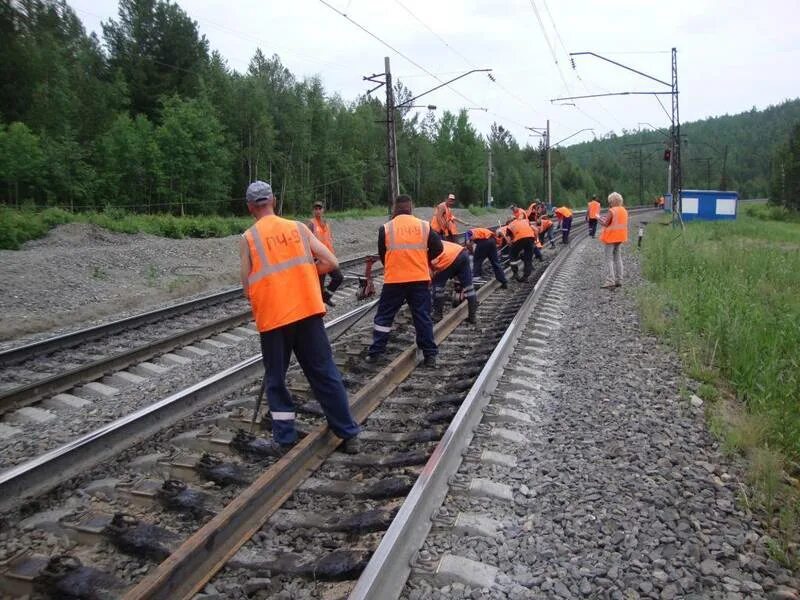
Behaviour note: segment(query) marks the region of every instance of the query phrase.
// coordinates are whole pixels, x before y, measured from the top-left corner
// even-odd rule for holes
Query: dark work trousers
[[[496,279],[501,283],[507,283],[507,279],[499,261],[496,244],[494,239],[482,239],[480,240],[474,240],[473,269],[473,277],[482,277],[482,268],[484,260],[488,258]]]
[[[290,393],[286,386],[285,377],[293,351],[306,377],[315,397],[323,409],[331,430],[340,438],[349,439],[359,434],[359,427],[350,413],[348,398],[341,376],[334,362],[331,348],[321,316],[313,316],[260,334],[262,354],[266,375],[266,392],[272,420],[273,440],[281,444],[293,444],[298,438],[295,426],[295,407]]]
[[[597,225],[598,220],[595,218],[590,218],[589,220],[588,218],[588,223],[589,233],[590,237],[594,238],[595,236]]]
[[[554,243],[552,235],[552,228],[548,228],[548,229],[544,231],[539,234],[539,240],[540,244],[544,244],[546,238],[550,245],[554,247]]]
[[[563,219],[561,223],[562,237],[562,244],[569,244],[569,235],[571,227],[572,221],[572,216]]]
[[[373,342],[367,353],[371,355],[379,355],[385,351],[394,319],[404,302],[408,303],[411,312],[416,334],[416,344],[422,351],[425,357],[437,355],[438,351],[433,335],[433,324],[431,316],[431,296],[429,282],[421,282],[395,283],[384,284],[381,290],[376,316],[374,317]]]
[[[466,251],[462,251],[451,265],[444,270],[434,275],[432,282],[434,299],[440,299],[444,297],[447,282],[452,278],[456,278],[460,282],[466,298],[476,297],[476,293],[473,286],[473,276],[470,267],[468,254]]]
[[[329,292],[334,293],[342,283],[344,278],[342,273],[340,269],[336,269],[326,274],[331,277],[327,288]],[[319,275],[320,287],[324,290],[325,286],[324,284],[326,276],[325,274]]]
[[[541,258],[541,254],[535,246],[534,238],[523,238],[512,243],[510,251],[510,263],[515,276],[516,276],[521,261],[523,268],[522,278],[525,279],[530,276],[532,269],[532,259],[535,252],[537,254],[537,258]]]

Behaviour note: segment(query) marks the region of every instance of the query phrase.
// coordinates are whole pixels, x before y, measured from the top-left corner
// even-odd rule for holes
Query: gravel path
[[[502,523],[498,537],[456,534],[451,528],[433,530],[420,554],[423,559],[451,554],[484,563],[499,569],[490,590],[418,574],[407,585],[403,598],[722,598],[796,598],[797,583],[788,571],[767,557],[764,532],[737,504],[737,469],[721,453],[706,429],[702,410],[681,398],[679,390],[683,382],[677,357],[640,331],[635,304],[635,285],[640,279],[635,255],[627,247],[624,259],[629,274],[624,288],[613,291],[600,290],[605,268],[600,243],[590,240],[580,246],[570,259],[573,272],[558,308],[560,326],[550,339],[557,341],[537,369],[550,373],[549,379],[529,375],[536,346],[522,338],[492,399],[492,405],[528,412],[531,423],[518,422],[515,428],[529,440],[523,444],[500,441],[478,434],[471,444],[512,455],[517,460],[514,468],[465,461],[450,484],[486,477],[511,486],[513,499],[506,501],[472,497],[452,488],[439,514],[447,519],[461,512],[481,513]]]
[[[20,343],[22,338],[31,341],[58,332],[64,332],[172,303],[178,298],[189,297],[238,285],[238,236],[207,239],[168,239],[145,234],[119,234],[91,225],[73,223],[56,227],[44,238],[26,243],[20,251],[0,250],[0,348]],[[344,259],[376,251],[377,230],[386,219],[381,216],[359,219],[336,219],[331,221],[338,257]],[[456,210],[458,217],[469,222],[491,222],[492,218],[478,218],[463,210]],[[430,219],[432,209],[423,207],[414,212],[421,218]]]

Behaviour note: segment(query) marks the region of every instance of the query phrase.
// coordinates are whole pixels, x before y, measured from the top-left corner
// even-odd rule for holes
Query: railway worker
[[[467,243],[472,246],[473,252],[473,279],[482,278],[482,266],[484,261],[488,259],[492,268],[495,277],[500,284],[502,289],[507,289],[507,279],[499,261],[497,250],[496,235],[491,229],[485,228],[472,228],[467,233]]]
[[[517,281],[524,282],[528,279],[532,271],[532,259],[534,255],[541,261],[543,257],[535,242],[536,234],[530,223],[527,219],[512,219],[507,225],[507,235],[511,242],[510,253],[510,264],[513,275]],[[519,267],[521,263],[523,267],[523,271],[522,276],[519,276]]]
[[[567,245],[569,242],[569,235],[571,227],[573,214],[571,209],[565,206],[561,206],[555,210],[555,215],[558,220],[562,234],[562,244]]]
[[[608,198],[609,210],[607,214],[600,216],[599,220],[604,227],[600,235],[600,240],[605,246],[605,256],[608,267],[608,275],[606,281],[601,287],[605,289],[621,287],[623,278],[623,266],[621,256],[621,244],[628,241],[628,212],[623,206],[624,201],[622,195],[613,191]]]
[[[469,226],[469,224],[456,217],[452,212],[452,208],[456,202],[455,194],[450,193],[444,202],[440,203],[435,209],[430,224],[432,230],[439,234],[440,237],[448,241],[454,242],[458,232],[456,223],[460,223],[465,226]]]
[[[510,209],[514,219],[523,219],[527,218],[527,214],[525,210],[519,207],[518,208],[515,204],[511,204]]]
[[[540,214],[540,203],[539,199],[535,199],[529,206],[526,212],[526,215],[529,221],[535,221],[539,218]]]
[[[395,200],[391,220],[380,228],[378,234],[378,252],[384,267],[384,281],[374,319],[373,342],[367,351],[366,362],[374,364],[385,351],[395,315],[406,301],[409,305],[416,333],[416,343],[423,353],[425,366],[435,368],[438,349],[434,340],[431,313],[430,273],[429,262],[442,252],[444,244],[428,223],[413,216],[413,202],[409,195],[400,195]]]
[[[589,233],[590,237],[594,238],[597,225],[597,220],[600,214],[601,206],[596,195],[593,195],[587,206],[587,210],[585,218],[588,225]]]
[[[274,213],[274,197],[270,184],[256,180],[246,189],[247,208],[257,222],[243,234],[240,243],[240,272],[244,295],[250,301],[260,338],[263,361],[266,373],[265,387],[272,420],[273,442],[279,455],[297,442],[294,406],[285,382],[286,371],[293,351],[326,417],[330,430],[344,441],[342,448],[347,453],[357,453],[361,447],[358,439],[359,427],[351,415],[346,391],[334,361],[322,318],[325,312],[319,286],[319,275],[336,269],[339,263],[333,254],[304,224],[279,217]]]
[[[555,243],[552,236],[552,228],[553,224],[552,220],[548,218],[546,214],[542,214],[536,223],[539,237],[540,244],[544,244],[545,235],[551,248],[555,248]]]
[[[324,217],[325,208],[323,202],[318,200],[313,203],[313,216],[307,225],[313,234],[329,249],[334,254],[333,239],[330,226]],[[336,307],[332,300],[333,295],[343,281],[343,275],[340,269],[336,268],[329,273],[331,279],[326,290],[325,285],[326,274],[320,274],[319,277],[320,286],[324,303],[331,307]]]
[[[441,320],[446,299],[446,284],[452,278],[457,279],[460,283],[468,304],[468,314],[467,321],[473,324],[477,323],[477,316],[478,300],[473,284],[472,272],[470,268],[468,251],[462,246],[453,242],[443,241],[443,251],[430,262],[431,268],[434,274],[432,279],[433,289],[433,318],[435,322]]]

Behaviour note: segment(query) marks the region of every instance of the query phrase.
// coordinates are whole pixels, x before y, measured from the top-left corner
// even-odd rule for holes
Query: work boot
[[[353,438],[345,439],[339,446],[338,450],[347,454],[351,454],[352,455],[361,453],[361,440],[357,437],[351,437]]]
[[[468,312],[467,321],[472,324],[477,324],[477,317],[478,301],[476,297],[472,296],[467,298],[468,306]]]
[[[500,288],[504,290],[508,289],[508,283],[506,282],[501,282],[500,284]]]
[[[335,304],[332,300],[333,294],[328,290],[324,290],[323,293],[323,299],[324,303],[328,305],[329,307],[334,308]]]
[[[364,357],[364,362],[368,364],[376,364],[379,360],[380,355],[378,354],[369,354],[369,353]]]
[[[433,309],[433,313],[432,318],[434,322],[438,322],[442,320],[443,316],[443,312],[445,301],[444,297],[434,298]]]
[[[423,365],[426,367],[431,368],[437,368],[437,359],[435,355],[430,355],[424,357]]]

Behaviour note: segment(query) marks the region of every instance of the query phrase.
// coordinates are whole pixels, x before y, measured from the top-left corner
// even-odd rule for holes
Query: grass
[[[767,206],[748,207],[736,222],[690,222],[682,235],[670,228],[649,226],[643,253],[643,272],[649,281],[638,297],[644,328],[672,342],[682,357],[687,374],[700,383],[698,394],[707,403],[710,426],[727,451],[745,456],[748,467],[748,504],[762,515],[772,535],[771,551],[776,558],[795,568],[798,564],[797,543],[800,499],[800,486],[786,481],[786,468],[800,462],[800,275],[800,219],[786,212],[786,220],[774,220],[783,213]]]

